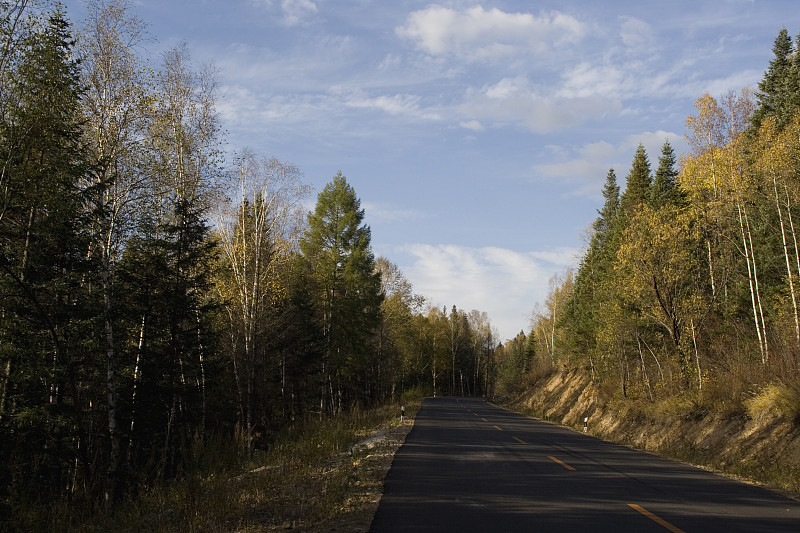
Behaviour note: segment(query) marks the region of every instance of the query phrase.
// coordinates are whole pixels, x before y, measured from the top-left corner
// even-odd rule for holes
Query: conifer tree
[[[796,82],[790,79],[794,64],[799,60],[791,58],[793,50],[791,39],[786,28],[782,28],[775,40],[772,51],[774,55],[763,78],[758,84],[759,90],[757,94],[758,106],[751,118],[753,133],[758,130],[765,117],[774,116],[778,118],[779,128],[789,121],[794,110],[791,104],[792,100],[790,90]]]
[[[572,333],[568,338],[574,352],[579,353],[584,357],[591,352],[596,342],[597,312],[600,302],[605,296],[610,278],[613,273],[613,264],[618,246],[620,227],[620,196],[615,173],[612,167],[608,172],[602,193],[605,201],[603,206],[598,212],[598,217],[592,224],[593,232],[588,249],[582,260],[574,282],[574,289],[566,306],[566,315],[563,322],[570,325]]]
[[[5,375],[0,416],[0,461],[5,472],[14,471],[13,482],[0,474],[0,488],[35,498],[68,487],[77,492],[93,474],[90,460],[86,407],[99,399],[89,379],[93,371],[93,321],[96,315],[87,293],[92,277],[91,265],[87,260],[87,226],[83,211],[84,198],[78,184],[89,171],[80,133],[80,88],[78,66],[72,55],[73,39],[63,13],[57,8],[42,20],[31,22],[32,32],[19,41],[19,60],[7,64],[14,76],[5,76],[3,100],[11,103],[0,125],[0,159],[3,163],[0,223],[0,365]]]
[[[627,182],[626,189],[621,198],[621,204],[625,215],[630,218],[636,209],[647,202],[652,184],[652,179],[649,161],[645,150],[642,144],[639,144],[634,156],[630,172],[627,177]]]
[[[356,194],[340,171],[318,196],[315,211],[308,216],[309,230],[300,243],[303,255],[309,263],[316,293],[316,308],[325,341],[325,358],[323,362],[323,390],[321,400],[323,411],[334,413],[347,407],[347,403],[364,391],[363,380],[371,338],[379,325],[382,296],[380,289],[380,274],[376,270],[370,242],[371,236],[370,228],[363,223],[364,211]]]
[[[676,162],[675,152],[668,140],[663,145],[658,168],[655,175],[650,193],[650,205],[656,209],[668,204],[674,204],[682,202],[683,196],[675,180],[677,173],[675,166]]]

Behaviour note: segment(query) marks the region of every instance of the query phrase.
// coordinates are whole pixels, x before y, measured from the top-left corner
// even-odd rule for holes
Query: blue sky
[[[772,56],[771,45],[784,25],[794,38],[800,29],[800,12],[795,1],[574,1],[249,0],[135,0],[130,8],[147,25],[151,39],[144,47],[155,65],[162,51],[185,40],[196,64],[214,63],[220,70],[219,106],[230,152],[246,148],[297,165],[316,195],[340,169],[363,202],[375,252],[398,265],[419,293],[428,297],[433,305],[486,311],[503,340],[529,328],[531,312],[545,300],[549,278],[575,264],[602,199],[600,193],[608,169],[613,166],[622,187],[637,145],[643,143],[655,168],[662,143],[668,138],[679,153],[684,151],[685,118],[693,112],[693,102],[706,92],[716,97],[758,83]],[[86,13],[81,0],[65,1],[70,16],[77,24]]]

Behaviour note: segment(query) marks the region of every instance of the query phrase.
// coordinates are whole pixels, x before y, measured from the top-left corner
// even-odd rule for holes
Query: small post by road
[[[403,421],[404,419],[405,414],[405,410],[404,406],[401,406],[401,413],[400,420]]]
[[[584,432],[587,432],[588,430],[588,417],[585,417],[584,420]]]

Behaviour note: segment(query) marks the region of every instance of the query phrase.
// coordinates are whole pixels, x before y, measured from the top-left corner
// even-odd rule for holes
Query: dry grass
[[[80,524],[69,524],[57,518],[52,529],[81,531],[168,532],[178,531],[231,532],[281,531],[287,529],[298,531],[335,531],[337,522],[345,524],[348,531],[367,531],[382,491],[383,482],[395,452],[405,439],[419,404],[406,403],[406,422],[399,421],[399,406],[387,406],[379,409],[342,415],[332,419],[310,422],[283,432],[269,451],[256,453],[247,467],[231,473],[230,468],[210,469],[188,475],[180,481],[150,488],[134,501],[123,504],[111,516],[95,517]],[[219,465],[231,465],[231,458],[219,456]],[[213,454],[206,459],[214,462]]]
[[[764,420],[776,416],[800,422],[800,383],[775,382],[766,384],[745,401],[748,415],[755,420]]]

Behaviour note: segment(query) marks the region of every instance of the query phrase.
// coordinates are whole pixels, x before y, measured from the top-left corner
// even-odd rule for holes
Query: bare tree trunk
[[[792,270],[788,247],[785,227],[783,213],[780,203],[776,177],[773,172],[773,186],[775,195],[776,207],[778,212],[785,260],[787,269],[787,273],[793,307],[793,315],[795,326],[795,335],[798,346],[800,346],[800,318],[798,315],[798,309],[797,300],[794,287],[794,274]]]
[[[112,305],[109,258],[105,256],[102,280],[104,295],[107,365],[107,417],[109,436],[111,443],[111,453],[107,476],[107,484],[105,496],[107,504],[117,500],[119,485],[119,479],[122,456],[121,455],[121,436],[117,423],[117,376],[116,371],[117,361],[115,350],[112,317]]]
[[[650,382],[648,378],[646,367],[643,355],[640,336],[637,334],[637,339],[638,351],[640,356],[640,360],[643,377],[645,383],[647,387],[649,397],[651,402],[655,400],[654,399]]]
[[[769,358],[769,350],[766,327],[759,285],[757,265],[755,258],[755,254],[752,239],[752,233],[750,228],[749,221],[746,211],[745,211],[744,215],[751,255],[753,270],[753,277],[755,288],[755,293],[758,304],[759,314],[761,322],[761,329],[763,336],[763,350],[762,364],[767,365]]]
[[[712,299],[716,297],[716,287],[714,273],[712,254],[711,240],[706,238],[708,260],[709,266],[709,273],[712,292]]]
[[[703,386],[703,382],[701,369],[699,352],[697,347],[696,334],[695,327],[692,318],[691,325],[692,337],[695,355],[696,365],[698,377],[698,385],[699,391],[702,391]]]
[[[750,250],[745,230],[745,226],[743,218],[743,207],[737,198],[737,208],[739,219],[742,240],[748,273],[748,277],[751,299],[754,321],[760,350],[761,354],[762,364],[766,364],[766,354],[764,340],[762,337],[761,325],[759,321],[758,310],[755,288],[753,269],[753,265],[751,263]]]

